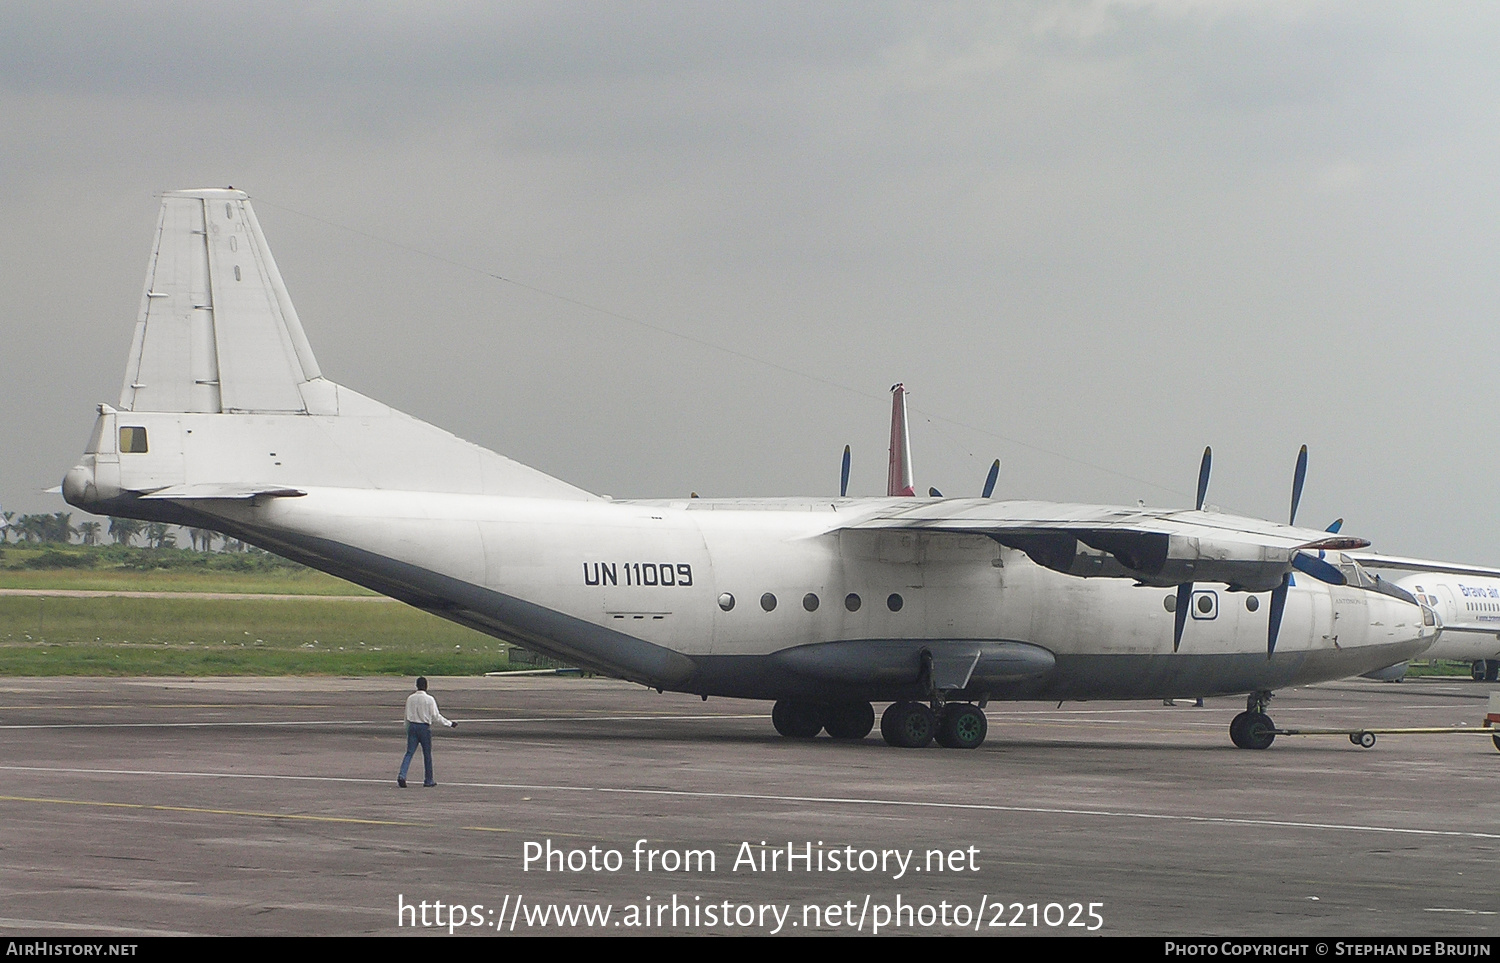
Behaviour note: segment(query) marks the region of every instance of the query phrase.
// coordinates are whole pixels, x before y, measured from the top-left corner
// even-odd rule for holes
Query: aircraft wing
[[[1023,553],[1042,566],[1079,577],[1123,577],[1153,585],[1173,586],[1192,581],[1222,582],[1253,592],[1276,588],[1294,567],[1323,580],[1343,584],[1344,578],[1336,568],[1304,552],[1357,549],[1370,545],[1367,540],[1210,511],[1169,511],[1025,501],[996,502],[984,499],[943,499],[908,507],[894,504],[841,529],[852,532],[915,532],[982,535]]]
[[[1426,572],[1483,577],[1500,578],[1500,569],[1489,567],[1384,555],[1376,553],[1349,553],[1349,557],[1359,564],[1366,567],[1419,572]]]

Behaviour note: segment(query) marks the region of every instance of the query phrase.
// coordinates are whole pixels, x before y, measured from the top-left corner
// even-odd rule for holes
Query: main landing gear
[[[958,702],[942,704],[935,711],[926,704],[912,701],[900,701],[892,704],[882,715],[880,724],[881,734],[888,745],[906,748],[923,748],[935,741],[945,748],[973,749],[982,744],[987,734],[987,718],[979,705]],[[825,730],[833,739],[857,741],[868,735],[874,727],[874,711],[869,702],[823,703],[783,699],[773,705],[772,720],[777,732],[788,738],[812,739]]]
[[[881,722],[882,735],[888,745],[904,748],[923,748],[935,740],[945,748],[973,749],[982,744],[987,734],[987,720],[982,708],[971,703],[946,703],[936,712],[920,702],[903,701],[894,703],[883,714]]]
[[[1471,665],[1471,678],[1475,681],[1500,681],[1500,660],[1476,660]]]
[[[832,738],[840,740],[860,740],[870,733],[874,725],[874,711],[869,702],[817,703],[795,700],[778,700],[773,706],[772,721],[778,733],[789,738],[811,739],[825,729]]]
[[[1230,725],[1230,737],[1235,746],[1242,749],[1265,749],[1271,746],[1275,738],[1275,725],[1265,711],[1273,695],[1270,691],[1259,691],[1251,694],[1247,701],[1247,711],[1236,715]]]

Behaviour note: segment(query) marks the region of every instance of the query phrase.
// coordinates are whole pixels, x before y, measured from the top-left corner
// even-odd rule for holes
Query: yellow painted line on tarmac
[[[42,804],[111,808],[233,816],[256,818],[297,820],[313,822],[413,828],[434,828],[436,824],[429,823],[349,817],[323,816],[308,814],[294,814],[179,806],[41,797],[0,795],[0,801],[9,801]],[[461,826],[460,830],[493,833],[515,833],[524,831],[515,828],[480,826]],[[561,838],[589,838],[585,833],[547,832],[546,836]]]
[[[103,808],[119,808],[149,811],[177,812],[322,822],[405,827],[424,827],[432,824],[387,820],[378,820],[354,817],[341,817],[203,808],[148,804],[38,797],[9,796],[0,796],[0,801],[11,801],[44,804],[84,806]]]

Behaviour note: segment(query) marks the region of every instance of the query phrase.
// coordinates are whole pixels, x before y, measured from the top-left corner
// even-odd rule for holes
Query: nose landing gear
[[[1251,693],[1247,701],[1247,711],[1236,715],[1230,725],[1230,736],[1233,743],[1238,748],[1259,750],[1269,748],[1275,740],[1275,725],[1265,710],[1274,694],[1264,690]]]

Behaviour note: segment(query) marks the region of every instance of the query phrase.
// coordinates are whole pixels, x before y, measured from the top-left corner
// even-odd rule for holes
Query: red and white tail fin
[[[906,394],[903,384],[898,383],[892,387],[893,400],[891,426],[887,496],[915,496],[910,451],[909,434],[907,425]]]

